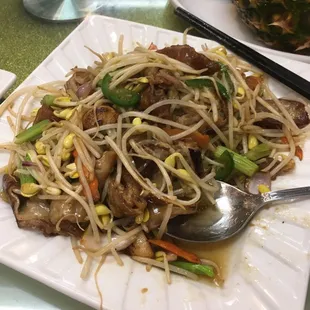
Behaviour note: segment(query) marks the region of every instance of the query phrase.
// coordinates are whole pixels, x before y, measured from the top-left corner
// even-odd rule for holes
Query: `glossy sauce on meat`
[[[35,119],[33,124],[39,123],[41,121],[45,120],[49,120],[53,122],[59,122],[61,119],[54,115],[54,111],[52,108],[45,104],[42,104],[38,111]]]
[[[208,69],[204,74],[212,75],[220,70],[220,67],[218,63],[211,60],[204,55],[195,51],[195,49],[188,45],[174,45],[156,51],[158,53],[163,54],[171,58],[175,59],[188,65],[197,70]]]
[[[160,101],[167,99],[167,96],[164,90],[165,89],[157,88],[152,87],[154,86],[149,86],[142,93],[140,102],[139,107],[141,110],[145,110],[146,109],[152,105]]]
[[[85,130],[96,127],[98,123],[99,126],[108,124],[112,124],[117,123],[118,114],[112,107],[105,105],[103,105],[96,108],[96,112],[94,114],[94,109],[89,109],[83,116],[82,121],[84,130]]]
[[[110,181],[108,187],[108,196],[107,198],[108,204],[114,216],[118,217],[135,216],[142,214],[147,205],[146,200],[140,195],[142,190],[141,186],[137,183],[127,171],[123,171],[122,175],[122,179],[120,184],[117,183],[115,179]]]
[[[49,212],[50,210],[48,201],[38,199],[37,197],[25,198],[16,194],[15,191],[19,189],[19,184],[15,178],[10,175],[6,174],[3,177],[3,186],[12,208],[17,224],[19,228],[27,229],[40,232],[47,236],[62,235],[80,237],[83,233],[76,223],[73,223],[65,219],[59,224],[59,230],[56,229],[56,225],[50,221],[50,216]]]
[[[105,183],[113,169],[117,161],[117,154],[113,151],[106,151],[102,154],[101,158],[97,159],[95,163],[95,173],[99,183],[99,189],[103,189]]]
[[[309,124],[310,123],[309,116],[307,112],[304,104],[298,101],[283,99],[282,98],[278,100],[283,104],[283,105],[285,109],[286,109],[293,119],[298,128],[302,128]],[[255,123],[264,128],[268,128],[273,129],[278,128],[282,125],[277,120],[269,118],[267,118],[263,120]],[[258,112],[267,112],[271,113],[266,108],[259,104],[258,104],[256,108],[257,113]],[[279,109],[277,105],[271,100],[266,100],[266,102],[270,104],[275,110],[279,111]]]

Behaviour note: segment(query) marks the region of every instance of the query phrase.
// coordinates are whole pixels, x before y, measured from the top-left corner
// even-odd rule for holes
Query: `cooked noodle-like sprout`
[[[76,238],[75,237],[71,237],[70,239],[71,241],[71,245],[76,258],[79,263],[79,264],[83,264],[83,258],[82,258],[80,250],[78,248],[78,242]]]
[[[215,193],[220,189],[217,180],[224,171],[225,180],[243,190],[250,177],[237,166],[231,167],[231,161],[235,161],[235,154],[228,160],[227,152],[223,157],[217,154],[218,147],[225,147],[249,160],[254,153],[252,166],[258,171],[266,172],[273,178],[294,166],[294,156],[303,157],[301,147],[310,130],[307,117],[301,111],[291,112],[289,104],[276,97],[269,87],[267,77],[249,64],[234,55],[228,54],[223,46],[209,49],[205,44],[197,61],[203,60],[204,56],[218,63],[218,71],[211,75],[206,65],[199,70],[193,68],[190,61],[182,61],[168,57],[163,51],[157,52],[154,44],[147,48],[138,43],[132,52],[126,53],[124,49],[125,37],[120,35],[117,51],[102,54],[86,47],[97,58],[93,65],[85,68],[73,67],[67,75],[68,81],[56,81],[17,90],[0,105],[0,112],[16,137],[14,141],[0,144],[0,150],[10,152],[8,163],[0,171],[14,176],[17,181],[27,179],[28,185],[14,189],[14,193],[43,201],[47,205],[55,201],[62,205],[59,209],[60,215],[54,226],[59,233],[66,233],[66,226],[74,225],[74,231],[89,236],[88,243],[71,236],[71,245],[77,261],[82,264],[81,279],[87,279],[93,262],[100,261],[95,273],[95,281],[101,304],[103,300],[98,281],[98,275],[107,255],[112,255],[119,266],[124,265],[120,250],[132,246],[140,232],[148,238],[163,239],[169,220],[179,214],[189,214],[215,203]],[[167,256],[170,252],[166,251],[162,254],[163,262],[148,258],[133,256],[134,260],[147,265],[148,270],[154,266],[165,270],[167,283],[171,283],[171,271],[195,280],[199,279],[196,274],[169,264]],[[223,280],[220,267],[215,262],[201,259],[201,263],[212,266],[216,272],[214,281],[220,284]],[[266,153],[262,157],[254,152],[262,145]],[[183,34],[183,43],[187,44],[189,27]],[[108,90],[105,84],[107,75],[111,78]],[[41,101],[41,109],[35,109],[36,101]],[[299,126],[296,115],[305,123]],[[304,99],[298,99],[301,104],[308,105]],[[49,123],[38,123],[49,118]],[[187,46],[188,53],[194,52]],[[176,58],[183,58],[181,52]],[[31,129],[34,122],[39,124]]]

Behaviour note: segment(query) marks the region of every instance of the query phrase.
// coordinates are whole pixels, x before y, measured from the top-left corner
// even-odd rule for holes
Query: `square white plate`
[[[154,268],[148,273],[143,265],[135,263],[128,257],[124,257],[125,267],[118,266],[110,256],[103,266],[99,275],[99,282],[102,290],[104,307],[110,310],[140,310],[144,309],[197,310],[258,310],[303,310],[308,281],[310,262],[309,254],[310,242],[310,211],[307,202],[286,206],[280,206],[263,211],[253,222],[240,240],[230,260],[230,272],[222,289],[203,283],[190,281],[179,276],[173,275],[171,285],[166,284],[164,273]],[[61,237],[47,238],[35,233],[18,229],[10,207],[1,201],[0,206],[0,262],[42,282],[88,305],[99,308],[99,299],[92,276],[87,282],[79,278],[81,267],[76,261],[72,252],[69,239]],[[39,66],[20,86],[36,85],[54,80],[64,79],[65,74],[76,65],[85,67],[95,60],[94,55],[84,48],[84,44],[100,53],[117,50],[119,34],[125,34],[125,50],[132,50],[136,41],[147,46],[152,42],[159,47],[169,44],[182,43],[182,34],[135,23],[99,16],[92,16],[81,23]],[[285,177],[278,178],[273,187],[275,189],[310,185],[310,143],[306,143],[304,150],[304,160],[297,164],[295,172]],[[310,81],[310,65],[266,54],[269,57]],[[8,141],[13,137],[4,116],[0,121],[0,142]],[[195,37],[188,37],[188,43],[199,51],[201,44],[206,43],[211,47],[217,44]],[[272,80],[271,86],[278,96],[288,95],[291,91]],[[5,165],[8,158],[7,154],[0,153],[0,166]],[[144,288],[149,290],[145,293],[140,292]]]
[[[10,72],[0,69],[0,98],[2,98],[2,97],[9,88],[15,81],[16,80],[16,76],[14,73]]]

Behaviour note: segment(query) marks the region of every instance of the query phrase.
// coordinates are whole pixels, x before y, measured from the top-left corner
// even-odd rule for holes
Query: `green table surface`
[[[35,18],[26,13],[23,7],[22,0],[0,0],[0,18],[1,22],[0,37],[0,69],[11,71],[17,75],[17,80],[11,91],[23,81],[78,24],[78,22],[64,23],[49,23]],[[38,282],[20,274],[0,264],[0,310],[15,309],[32,309],[49,310],[53,309],[78,310],[86,310],[90,308],[62,294],[57,292]],[[126,1],[127,6],[122,5],[122,0],[109,0],[109,4],[108,9],[104,9],[99,12],[105,15],[160,27],[178,31],[183,31],[188,25],[174,16],[172,6],[168,4],[169,0],[145,0],[133,1],[136,6],[130,6],[130,1]],[[306,308],[310,310],[309,297]]]
[[[0,0],[0,18],[2,27],[0,33],[0,68],[6,70],[13,72],[17,75],[17,80],[14,86],[18,86],[63,40],[78,24],[78,22],[60,23],[52,23],[43,21],[33,17],[26,12],[23,7],[22,0]],[[110,4],[106,8],[100,9],[99,13],[113,17],[137,22],[182,32],[188,25],[173,14],[173,7],[169,4],[169,0],[146,0],[132,1],[136,6],[130,5],[130,1],[114,0],[101,0]],[[126,3],[125,7],[122,3]]]

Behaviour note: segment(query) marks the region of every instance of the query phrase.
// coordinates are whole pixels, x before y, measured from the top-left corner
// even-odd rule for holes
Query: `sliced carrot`
[[[154,42],[152,42],[149,47],[148,50],[156,50],[159,48],[154,44],[152,43]]]
[[[281,140],[282,143],[284,144],[288,144],[288,139],[286,137],[282,137]]]
[[[300,161],[304,160],[303,159],[303,151],[300,146],[296,146],[295,152],[295,156],[299,158]],[[286,137],[282,137],[281,140],[282,143],[284,144],[288,144],[288,139]]]
[[[93,200],[96,202],[100,199],[99,187],[99,183],[97,178],[94,173],[90,173],[84,165],[82,163],[83,174],[84,172],[85,177],[90,188]],[[75,149],[72,153],[75,159],[75,163],[77,163],[78,155],[78,153]],[[86,195],[85,190],[84,188],[83,190],[83,194]]]
[[[304,160],[303,159],[303,151],[300,146],[297,146],[295,152],[295,156],[299,158],[300,161]]]
[[[208,135],[202,134],[200,132],[196,131],[192,133],[187,136],[189,137],[197,143],[200,148],[205,149],[206,149],[209,143],[210,139]],[[183,132],[184,130],[176,128],[163,128],[163,129],[167,134],[171,136],[176,135]]]
[[[100,200],[100,194],[98,188],[99,186],[98,179],[95,177],[92,181],[88,183],[89,186],[92,194],[93,200],[96,202]]]
[[[199,258],[196,254],[188,252],[169,242],[162,240],[148,240],[150,243],[162,248],[180,257],[181,257],[190,262],[200,264],[201,262]]]

